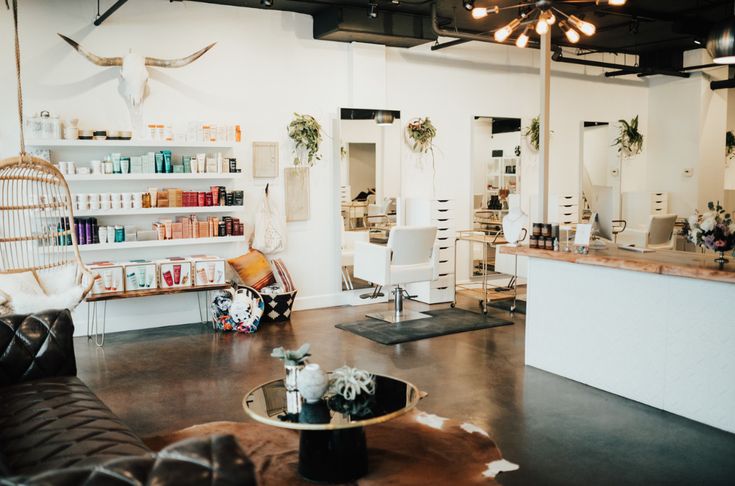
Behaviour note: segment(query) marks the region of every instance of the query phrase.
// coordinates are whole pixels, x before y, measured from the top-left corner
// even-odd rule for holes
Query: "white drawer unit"
[[[454,298],[454,249],[456,234],[455,212],[454,201],[450,199],[415,199],[405,199],[405,224],[409,226],[437,226],[437,242],[439,249],[438,258],[439,278],[433,281],[408,284],[406,288],[410,294],[416,296],[416,300],[430,304],[452,302]]]
[[[550,195],[548,203],[549,221],[554,223],[565,224],[575,224],[580,221],[579,206],[579,199],[578,195],[570,194],[564,195]]]
[[[662,214],[668,214],[668,193],[651,193],[650,213],[651,215]]]
[[[625,192],[623,195],[623,217],[627,222],[629,228],[635,228],[647,226],[651,215],[661,215],[669,213],[669,192]]]

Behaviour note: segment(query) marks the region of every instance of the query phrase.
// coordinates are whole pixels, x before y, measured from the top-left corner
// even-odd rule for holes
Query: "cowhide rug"
[[[390,422],[366,427],[370,473],[353,484],[362,486],[383,485],[407,486],[436,484],[487,485],[498,484],[494,479],[499,472],[516,470],[519,466],[503,459],[500,450],[485,431],[469,423],[463,423],[418,411],[414,411]],[[314,485],[300,477],[297,471],[299,439],[298,431],[273,427],[257,423],[214,422],[193,426],[170,434],[150,438],[145,441],[152,449],[157,450],[183,439],[218,434],[233,434],[254,463],[259,485]]]

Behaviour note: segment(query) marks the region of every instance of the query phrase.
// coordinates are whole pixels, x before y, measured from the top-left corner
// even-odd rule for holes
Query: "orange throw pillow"
[[[243,284],[259,291],[263,288],[276,282],[275,278],[270,265],[266,257],[258,250],[250,249],[247,253],[241,256],[228,260],[228,262],[233,268],[239,276]]]

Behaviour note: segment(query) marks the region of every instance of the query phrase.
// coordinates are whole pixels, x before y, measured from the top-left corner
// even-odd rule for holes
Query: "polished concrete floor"
[[[109,335],[103,349],[84,338],[75,339],[80,377],[125,421],[143,437],[210,421],[246,421],[240,402],[248,389],[282,374],[281,362],[268,357],[272,348],[281,345],[293,347],[308,341],[312,346],[313,360],[330,369],[347,364],[407,379],[429,394],[419,406],[423,411],[470,421],[488,430],[508,460],[520,464],[520,471],[500,475],[499,482],[505,485],[580,485],[735,484],[735,436],[524,365],[524,323],[521,315],[515,325],[441,337],[394,346],[384,346],[334,328],[335,324],[357,320],[375,306],[335,308],[294,313],[291,323],[265,325],[254,335],[214,334],[207,326],[196,324]],[[462,301],[462,307],[476,308],[475,301]],[[428,307],[410,302],[407,306],[417,310]]]

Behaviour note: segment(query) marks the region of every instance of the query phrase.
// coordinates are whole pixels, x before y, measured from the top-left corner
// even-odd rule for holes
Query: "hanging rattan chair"
[[[20,155],[0,161],[0,315],[12,313],[23,314],[52,309],[74,308],[84,299],[94,284],[94,277],[81,260],[76,238],[71,194],[63,175],[49,162],[26,154],[23,129],[23,107],[17,1],[12,0],[14,31],[20,143]]]
[[[0,161],[0,315],[8,313],[29,313],[47,309],[76,307],[92,288],[95,279],[82,261],[77,247],[71,194],[62,174],[52,165],[44,160],[26,155],[22,155]]]

